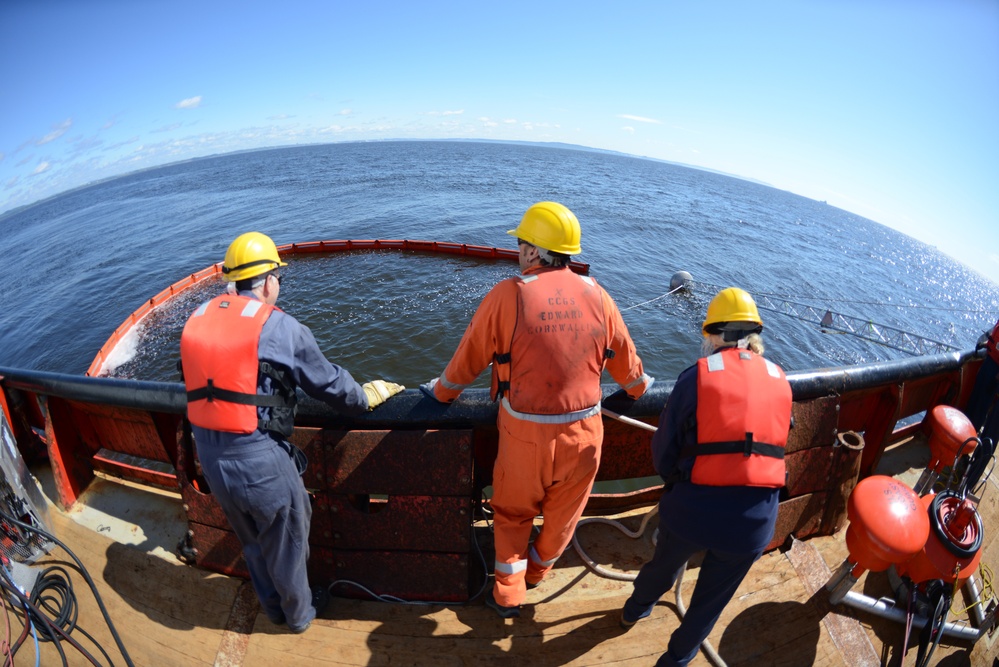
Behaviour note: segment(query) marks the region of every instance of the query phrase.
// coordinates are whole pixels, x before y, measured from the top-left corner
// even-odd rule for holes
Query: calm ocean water
[[[583,260],[618,303],[650,374],[671,381],[698,356],[700,321],[715,286],[737,285],[753,293],[784,297],[968,348],[999,315],[999,287],[924,244],[871,221],[827,205],[749,181],[660,162],[580,149],[516,144],[460,142],[376,142],[273,149],[201,159],[136,173],[62,195],[0,217],[7,253],[0,270],[0,365],[81,374],[107,338],[144,301],[183,277],[221,260],[231,239],[252,229],[270,234],[277,243],[356,238],[423,239],[514,248],[514,239],[506,235],[529,204],[542,200],[562,201],[578,215],[583,229]],[[517,271],[516,264],[417,254],[367,252],[297,260],[285,271],[280,306],[312,327],[326,354],[362,381],[383,376],[413,386],[441,372],[483,294],[498,280]],[[769,356],[790,371],[903,357],[907,354],[853,336],[824,333],[817,324],[762,310]],[[210,293],[202,292],[149,320],[136,357],[115,371],[121,376],[174,381],[179,330],[189,311]],[[690,294],[667,296],[671,276],[683,269],[705,287]]]

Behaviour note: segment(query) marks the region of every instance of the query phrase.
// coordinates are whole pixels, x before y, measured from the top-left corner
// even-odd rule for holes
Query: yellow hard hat
[[[735,287],[729,287],[718,292],[708,305],[706,317],[702,326],[702,332],[704,336],[714,333],[720,333],[725,329],[745,331],[747,333],[758,332],[762,330],[763,324],[754,301],[746,291]],[[730,323],[734,323],[733,327],[724,327]]]
[[[507,233],[540,248],[553,252],[569,255],[575,255],[581,252],[580,242],[581,234],[579,222],[574,214],[564,205],[553,202],[540,202],[533,205],[527,210],[516,229],[508,231]]]
[[[227,280],[231,282],[236,282],[254,277],[270,271],[278,267],[288,265],[280,260],[275,244],[271,238],[261,232],[248,232],[237,237],[230,245],[226,253],[222,271]]]

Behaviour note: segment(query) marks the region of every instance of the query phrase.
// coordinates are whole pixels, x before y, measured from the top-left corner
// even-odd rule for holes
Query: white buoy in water
[[[671,291],[680,288],[687,289],[692,281],[692,277],[687,271],[679,271],[672,276],[670,283],[670,287]]]

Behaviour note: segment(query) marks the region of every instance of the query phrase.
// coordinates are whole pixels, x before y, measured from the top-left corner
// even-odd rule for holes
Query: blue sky
[[[999,0],[604,1],[404,2],[373,0],[306,2],[111,0],[4,0],[0,5],[0,213],[92,181],[178,160],[258,147],[395,138],[459,138],[563,142],[667,160],[742,176],[846,209],[931,243],[999,284]]]

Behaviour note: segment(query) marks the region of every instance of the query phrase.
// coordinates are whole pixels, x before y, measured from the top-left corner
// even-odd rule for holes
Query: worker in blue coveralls
[[[991,331],[983,335],[978,344],[976,349],[986,348],[986,356],[979,370],[972,393],[967,404],[966,414],[982,439],[990,439],[994,445],[999,437],[999,403],[995,402],[999,394],[999,321]]]
[[[204,476],[241,543],[253,586],[264,612],[274,624],[285,624],[295,633],[304,633],[330,600],[325,585],[310,590],[306,568],[312,506],[300,475],[305,469],[305,455],[287,440],[293,431],[297,387],[346,415],[371,410],[405,388],[379,379],[360,386],[347,370],[327,361],[309,329],[275,306],[280,291],[282,262],[272,239],[260,232],[250,232],[237,237],[228,248],[222,270],[231,287],[228,292],[201,305],[188,319],[181,337],[181,360],[188,401],[187,411]]]
[[[732,287],[720,291],[710,302],[702,328],[704,357],[680,374],[662,412],[652,443],[654,465],[666,484],[659,505],[659,535],[654,557],[642,567],[619,621],[626,630],[650,614],[659,598],[671,589],[692,555],[705,552],[690,603],[677,630],[671,635],[666,652],[658,659],[657,666],[683,666],[692,660],[751,567],[773,538],[778,511],[778,494],[786,479],[784,451],[791,422],[792,392],[782,368],[763,358],[762,325],[755,302],[746,291]]]

